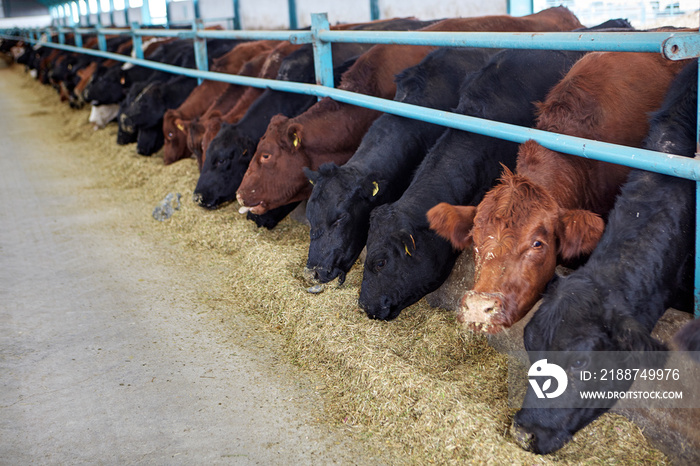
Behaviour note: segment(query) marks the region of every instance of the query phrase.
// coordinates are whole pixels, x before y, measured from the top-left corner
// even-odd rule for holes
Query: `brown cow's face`
[[[163,159],[165,164],[170,164],[187,157],[189,155],[187,145],[187,135],[186,128],[183,121],[179,119],[179,114],[172,110],[168,110],[164,115],[163,125],[164,145]]]
[[[592,251],[603,232],[603,223],[599,216],[587,211],[562,209],[543,188],[530,182],[524,177],[507,173],[500,184],[487,194],[478,208],[438,205],[428,213],[432,228],[459,248],[463,248],[473,241],[476,269],[474,289],[464,295],[457,318],[460,322],[493,334],[509,326],[524,316],[537,301],[554,273],[558,258],[572,259]]]
[[[303,129],[298,123],[291,123],[287,117],[279,115],[272,119],[265,134],[261,139],[237,192],[237,199],[241,206],[241,214],[249,211],[257,215],[261,215],[274,208],[308,198],[312,187],[303,172],[303,167],[310,166],[303,147]]]
[[[536,302],[556,268],[559,207],[546,193],[528,192],[526,206],[518,206],[513,202],[518,194],[509,189],[501,189],[484,200],[478,209],[471,234],[475,253],[476,271],[474,288],[463,297],[457,320],[462,323],[474,323],[476,327],[491,332],[496,332],[520,319]]]

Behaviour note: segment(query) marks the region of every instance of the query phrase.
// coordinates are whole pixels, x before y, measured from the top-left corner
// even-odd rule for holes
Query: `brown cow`
[[[259,215],[273,208],[308,198],[311,191],[311,186],[302,171],[304,166],[316,171],[320,165],[327,162],[344,163],[353,155],[368,128],[381,112],[362,107],[336,102],[329,98],[324,98],[304,113],[292,119],[281,116],[272,119],[260,143],[238,190],[237,196],[242,212],[250,211]],[[395,96],[396,89],[394,77],[398,72],[416,64],[437,47],[431,46],[389,45],[377,45],[361,56],[343,76],[340,89],[391,99]],[[563,7],[556,7],[526,17],[492,16],[447,19],[433,24],[419,31],[566,31],[582,26],[570,11]]]
[[[458,248],[464,248],[473,242],[476,265],[475,286],[463,298],[457,320],[494,334],[522,318],[540,297],[558,262],[579,261],[592,252],[604,230],[603,219],[612,207],[620,186],[625,180],[630,168],[551,151],[532,140],[520,145],[515,175],[506,170],[498,185],[488,192],[478,207],[441,204],[427,212],[431,227]],[[544,102],[538,105],[537,129],[630,146],[639,147],[648,130],[648,114],[660,106],[670,82],[686,63],[667,61],[658,54],[601,52],[586,54],[550,92]]]
[[[188,129],[181,123],[175,123],[178,119],[184,121],[189,120],[204,113],[211,105],[231,84],[225,82],[205,80],[191,92],[187,99],[176,109],[167,110],[164,115],[163,128],[164,142],[163,159],[166,166],[191,155],[187,147],[187,141]],[[260,53],[271,50],[279,41],[261,41],[247,42],[239,44],[230,51],[212,62],[211,71],[235,74],[239,72],[243,65]]]

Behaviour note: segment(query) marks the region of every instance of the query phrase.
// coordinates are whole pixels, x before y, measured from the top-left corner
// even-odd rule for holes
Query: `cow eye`
[[[571,365],[571,369],[574,370],[579,371],[585,368],[588,364],[588,358],[582,357],[580,357],[573,361]]]
[[[261,159],[266,160],[268,160],[270,158],[270,154],[264,153],[262,154],[261,155]]]
[[[386,263],[386,260],[384,259],[379,259],[381,260],[377,260],[374,265],[374,271],[377,272],[381,271],[382,268],[385,267]]]
[[[336,226],[340,224],[346,220],[348,216],[348,214],[347,213],[343,213],[333,222],[333,226]]]
[[[171,132],[168,133],[168,138],[171,139],[172,139],[173,135],[173,133]]]
[[[537,249],[541,248],[543,245],[542,241],[536,240],[532,243],[532,248]]]

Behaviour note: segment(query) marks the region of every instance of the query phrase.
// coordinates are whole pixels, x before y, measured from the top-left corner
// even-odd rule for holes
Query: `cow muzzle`
[[[500,316],[504,310],[503,296],[499,294],[485,293],[473,291],[469,291],[463,296],[457,316],[457,320],[460,324],[464,324],[475,329],[488,332],[493,332],[493,317]]]

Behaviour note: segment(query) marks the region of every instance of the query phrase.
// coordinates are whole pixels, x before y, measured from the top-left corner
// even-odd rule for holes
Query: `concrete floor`
[[[0,69],[0,258],[0,464],[135,464],[376,464],[384,461],[371,455],[367,446],[350,440],[344,433],[315,421],[315,411],[322,403],[308,378],[267,345],[269,336],[256,332],[243,316],[235,330],[214,324],[212,316],[196,301],[197,280],[181,278],[183,272],[157,260],[166,247],[126,234],[115,225],[122,214],[115,203],[86,202],[83,192],[93,181],[77,170],[68,146],[57,144],[43,125],[50,121],[40,102],[17,90],[25,76],[10,69]]]

